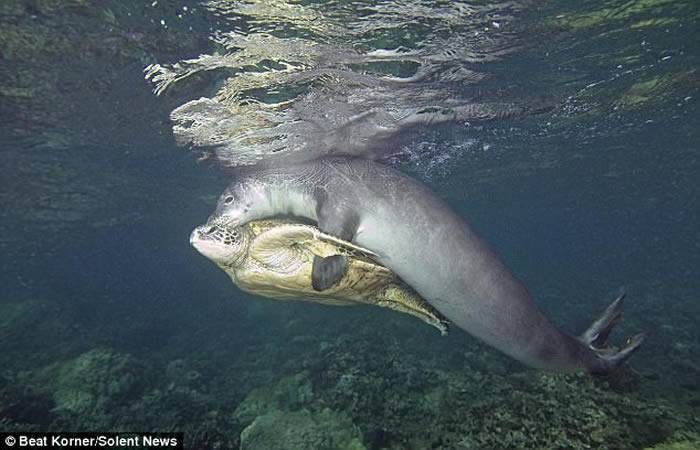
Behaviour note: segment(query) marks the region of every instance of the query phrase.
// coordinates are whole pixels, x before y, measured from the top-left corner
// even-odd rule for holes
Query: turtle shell
[[[376,261],[376,253],[322,232],[315,226],[283,219],[267,219],[253,221],[237,227],[236,232],[248,240],[243,259],[238,257],[235,264],[217,264],[230,275],[231,279],[238,287],[247,292],[279,300],[302,300],[331,305],[373,305],[392,309],[412,315],[438,328],[442,334],[446,334],[446,319],[390,270]],[[348,260],[348,268],[344,276],[333,286],[323,291],[315,291],[312,286],[312,269],[315,256],[327,257],[333,255],[346,255]]]

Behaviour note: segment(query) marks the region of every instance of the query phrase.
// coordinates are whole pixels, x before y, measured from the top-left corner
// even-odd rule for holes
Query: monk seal
[[[515,359],[535,368],[570,371],[585,370],[591,373],[606,373],[617,367],[641,345],[644,335],[640,334],[630,338],[618,353],[605,348],[608,335],[621,314],[622,296],[614,301],[586,332],[577,338],[559,331],[536,306],[527,290],[495,253],[472,229],[469,224],[423,184],[392,168],[371,160],[348,157],[327,157],[283,167],[272,167],[244,170],[222,194],[208,224],[241,224],[254,219],[279,216],[300,216],[316,221],[322,231],[372,250],[380,263],[392,270],[452,323]],[[318,284],[328,284],[343,274],[343,265],[333,261],[331,265],[319,260],[321,279]]]
[[[190,242],[197,250],[227,273],[235,285],[247,292],[279,300],[303,300],[331,305],[374,305],[387,308],[414,316],[438,329],[443,335],[447,334],[447,321],[431,306],[392,272],[375,261],[376,256],[371,251],[323,233],[315,226],[282,219],[254,220],[237,227],[211,226],[205,225],[197,227],[191,234]],[[347,265],[343,276],[333,285],[321,290],[313,286],[313,265],[316,258],[332,258],[341,256],[347,258]]]

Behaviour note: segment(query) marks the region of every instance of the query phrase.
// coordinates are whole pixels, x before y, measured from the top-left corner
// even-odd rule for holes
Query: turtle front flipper
[[[346,256],[342,255],[334,255],[326,257],[315,255],[314,257],[312,271],[312,286],[315,291],[323,291],[328,289],[337,284],[343,277],[346,273],[348,268],[348,260]]]
[[[268,227],[258,234],[252,244],[249,252],[250,256],[268,269],[278,273],[287,273],[296,272],[305,262],[300,256],[297,245],[313,239],[314,237],[313,229],[305,225],[288,224],[284,226],[274,226]],[[261,221],[262,224],[268,224]]]

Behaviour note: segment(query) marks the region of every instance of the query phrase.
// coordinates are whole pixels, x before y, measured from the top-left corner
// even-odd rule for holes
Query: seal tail
[[[622,305],[626,294],[622,293],[607,307],[603,313],[579,338],[593,353],[594,357],[588,366],[588,370],[594,374],[603,374],[608,373],[616,369],[634,353],[641,345],[645,338],[645,334],[641,333],[628,338],[622,348],[618,350],[614,349],[608,347],[607,342],[612,329],[622,317]]]

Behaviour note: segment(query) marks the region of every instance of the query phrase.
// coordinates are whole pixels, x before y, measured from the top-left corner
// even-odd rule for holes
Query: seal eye
[[[231,204],[233,202],[234,198],[233,196],[228,196],[224,198],[224,203],[227,204]]]

